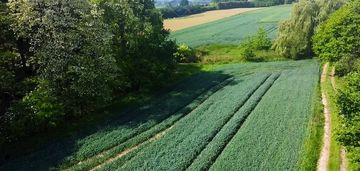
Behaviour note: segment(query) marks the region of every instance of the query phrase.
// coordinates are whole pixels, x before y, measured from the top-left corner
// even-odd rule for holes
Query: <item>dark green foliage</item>
[[[213,0],[212,2],[218,3],[217,4],[218,8],[221,9],[241,8],[258,7],[265,7],[277,5],[284,4],[290,4],[292,1],[285,2],[284,0],[255,0],[251,1],[237,0]]]
[[[342,117],[340,129],[339,128],[337,139],[347,148],[347,156],[350,162],[350,170],[360,170],[360,131],[360,82],[360,64],[359,60],[360,54],[360,1],[351,1],[350,2],[337,11],[324,23],[320,27],[313,39],[315,44],[313,46],[316,53],[322,60],[326,61],[335,62],[336,74],[340,76],[346,76],[342,79],[346,82],[340,88],[336,102],[339,108]]]
[[[183,63],[193,63],[199,61],[199,60],[196,54],[196,51],[190,47],[185,44],[182,44],[178,46],[177,51],[174,55],[174,56],[178,62]]]
[[[351,166],[353,170],[359,170],[360,168],[360,108],[360,72],[354,72],[349,74],[345,78],[346,82],[344,88],[340,90],[337,101],[340,111],[341,116],[343,116],[342,124],[341,129],[338,133],[337,139],[347,148],[348,152],[348,157],[352,163]]]
[[[196,14],[212,10],[216,10],[216,7],[214,6],[205,6],[195,5],[193,6],[184,6],[170,7],[160,8],[159,10],[162,15],[162,16],[164,19],[171,18],[180,17],[189,15]]]
[[[253,57],[255,57],[254,49],[250,46],[246,46],[246,45],[242,47],[241,55],[243,56],[245,60],[250,61],[251,61]]]
[[[343,57],[350,58],[359,58],[360,54],[360,31],[359,27],[360,23],[360,2],[355,1],[349,4],[335,12],[319,29],[314,37],[314,49],[316,54],[323,60],[335,62],[336,61]]]
[[[117,74],[117,80],[122,81],[119,86],[118,92],[129,90],[129,88],[133,90],[140,90],[146,87],[156,87],[164,83],[164,79],[169,78],[175,67],[175,60],[172,54],[176,52],[176,46],[174,42],[167,40],[168,32],[164,30],[160,15],[151,3],[147,5],[140,5],[136,2],[130,1],[128,3],[124,3],[121,1],[110,1],[104,0],[99,3],[100,7],[104,10],[104,20],[109,26],[111,31],[114,36],[111,42],[112,55],[115,57],[116,63],[119,70]],[[145,1],[145,2],[149,3],[151,1]]]
[[[256,34],[257,35],[251,36],[253,37],[248,37],[245,41],[240,44],[240,48],[242,49],[241,54],[247,61],[251,61],[255,59],[252,59],[256,56],[254,52],[254,51],[259,50],[269,50],[272,44],[271,39],[268,37],[266,32],[265,29],[261,28],[260,28]]]
[[[235,2],[237,1],[234,1],[230,2],[220,2],[217,4],[217,8],[220,9],[224,9],[241,8],[248,8],[255,7],[255,4],[253,2],[243,1]]]
[[[259,50],[269,50],[272,45],[271,39],[269,38],[267,33],[265,29],[263,28],[259,28],[256,34],[251,39],[251,45],[254,49]]]
[[[274,49],[281,55],[288,58],[297,59],[309,58],[313,56],[312,45],[312,37],[319,24],[327,19],[330,14],[337,9],[343,4],[343,0],[334,0],[330,1],[326,0],[300,0],[293,8],[293,10],[290,19],[282,23],[279,28],[279,34],[273,46]]]
[[[348,56],[344,56],[338,60],[335,64],[335,71],[336,75],[340,76],[344,76],[351,72],[356,70],[359,71],[360,71],[360,59]]]
[[[168,32],[164,30],[160,14],[154,7],[153,0],[137,1],[115,1],[99,0],[61,1],[51,0],[29,1],[13,0],[6,4],[1,2],[0,7],[0,73],[0,128],[1,142],[9,142],[18,137],[34,135],[32,133],[44,133],[63,122],[74,120],[85,116],[112,101],[115,97],[122,96],[135,91],[145,91],[163,86],[167,81],[172,79],[176,62],[173,55],[176,51],[176,44],[168,39]]]

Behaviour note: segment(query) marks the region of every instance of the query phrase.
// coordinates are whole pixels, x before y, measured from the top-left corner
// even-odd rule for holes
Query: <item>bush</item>
[[[340,58],[340,60],[335,63],[335,70],[337,75],[340,76],[344,76],[351,72],[352,71],[359,70],[360,68],[360,60],[353,57],[347,56],[343,56],[345,57]]]
[[[241,53],[241,54],[246,60],[251,61],[255,56],[255,54],[253,48],[250,46],[243,46]]]
[[[0,144],[5,143],[10,143],[15,141],[26,136],[33,135],[34,133],[45,132],[51,128],[56,127],[59,122],[63,120],[64,112],[63,107],[47,90],[48,88],[46,84],[40,84],[36,89],[25,96],[22,100],[11,107],[0,119]]]
[[[174,55],[176,60],[181,63],[193,63],[198,61],[198,58],[194,49],[191,48],[185,44],[182,44],[178,46],[177,51]]]
[[[218,9],[224,9],[239,8],[246,8],[255,7],[255,4],[252,2],[243,1],[239,1],[237,2],[222,2],[218,3]]]
[[[262,28],[260,28],[256,34],[256,35],[252,37],[248,37],[244,42],[240,44],[241,51],[241,55],[246,59],[244,60],[250,60],[248,61],[254,60],[255,55],[256,56],[254,52],[256,50],[269,50],[272,45],[271,40],[267,35],[266,31]]]
[[[272,44],[271,40],[268,36],[264,28],[260,28],[257,32],[255,36],[253,38],[252,42],[252,46],[257,50],[269,50],[271,48]]]
[[[348,157],[352,163],[351,166],[352,166],[351,170],[360,170],[360,135],[360,83],[360,72],[352,72],[345,77],[345,83],[344,88],[340,90],[339,95],[337,99],[337,103],[339,107],[341,115],[343,119],[342,121],[341,128],[338,133],[337,139],[345,146],[348,151]]]
[[[159,9],[161,14],[162,14],[163,19],[180,17],[189,15],[196,14],[212,10],[216,10],[216,7],[214,6],[204,6],[196,5],[194,6],[187,6],[169,7]]]

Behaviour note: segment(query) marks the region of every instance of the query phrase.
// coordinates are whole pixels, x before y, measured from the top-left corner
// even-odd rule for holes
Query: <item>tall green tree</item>
[[[15,21],[13,27],[17,35],[30,39],[31,48],[40,64],[39,74],[41,78],[48,88],[50,95],[54,96],[60,104],[66,106],[67,112],[81,114],[97,104],[101,104],[110,97],[111,91],[106,83],[112,78],[114,58],[107,54],[109,41],[111,37],[107,30],[107,26],[101,21],[101,12],[90,4],[87,0],[71,1],[72,0],[58,1],[38,0],[40,1],[10,1],[9,6]]]
[[[312,45],[312,37],[319,24],[326,20],[331,13],[339,8],[344,4],[343,0],[334,0],[330,1],[326,0],[300,0],[293,8],[292,13],[290,18],[284,22],[280,24],[279,29],[279,33],[277,38],[274,43],[273,47],[276,51],[276,52],[285,57],[295,59],[308,58],[313,56]]]
[[[338,75],[342,76],[345,75],[342,80],[345,80],[339,91],[337,99],[337,103],[340,110],[341,119],[341,123],[337,138],[346,148],[348,153],[347,156],[350,160],[351,164],[350,163],[351,168],[348,170],[360,170],[360,1],[351,1],[333,14],[325,23],[323,23],[317,31],[313,39],[315,53],[324,61],[328,61],[337,63],[336,67]]]
[[[8,109],[8,108],[18,101],[34,88],[35,84],[30,79],[36,74],[36,70],[38,66],[32,55],[29,49],[30,48],[29,39],[19,36],[17,37],[12,29],[12,25],[15,21],[11,16],[8,8],[5,1],[1,1],[0,4],[0,74],[0,118]]]
[[[114,56],[119,70],[117,76],[119,92],[129,91],[129,89],[134,90],[140,90],[146,87],[155,87],[162,84],[166,79],[171,77],[171,74],[175,66],[175,60],[173,56],[176,50],[176,44],[168,39],[169,32],[164,29],[160,13],[156,10],[151,0],[140,1],[140,3],[135,1],[126,1],[116,0],[114,1],[104,0],[99,2],[100,7],[104,10],[104,17],[105,21],[109,26],[111,31],[114,36],[111,42],[112,55]]]

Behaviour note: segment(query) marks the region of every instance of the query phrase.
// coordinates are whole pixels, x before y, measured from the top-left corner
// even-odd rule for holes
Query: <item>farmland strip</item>
[[[99,127],[99,129],[96,133],[76,141],[77,146],[75,151],[69,151],[69,156],[64,161],[62,167],[66,167],[77,163],[82,160],[94,156],[103,151],[111,148],[120,144],[141,133],[159,123],[183,108],[190,103],[200,95],[226,79],[230,77],[227,75],[216,73],[208,73],[204,74],[200,74],[182,82],[166,94],[154,99],[149,103],[140,107],[126,115],[126,117],[119,120],[112,121],[103,126]],[[130,119],[132,115],[133,118],[129,120],[128,116]]]
[[[149,139],[142,143],[130,148],[123,151],[115,156],[110,158],[104,163],[102,163],[91,169],[90,170],[90,171],[94,171],[99,169],[103,167],[102,166],[106,165],[106,163],[114,161],[130,153],[147,144],[154,141],[159,139],[165,135],[167,131],[168,131],[174,127],[172,126],[165,130],[155,135]]]
[[[208,170],[237,170],[240,168],[243,170],[298,170],[298,165],[300,160],[305,139],[307,135],[308,124],[312,114],[312,103],[319,77],[319,68],[316,62],[293,69],[282,71],[281,77],[277,80],[264,96],[257,106],[248,117],[241,127],[226,146],[223,151]]]
[[[263,84],[270,74],[262,74],[257,74],[238,79],[224,88],[224,90],[217,92],[196,110],[176,124],[175,124],[173,129],[160,140],[150,144],[136,154],[137,155],[125,164],[120,170],[141,170],[145,169],[152,170],[184,170],[195,154],[201,151],[207,144],[233,115],[238,110],[239,106],[243,105],[248,98]],[[115,164],[111,164],[107,169],[119,169],[119,165]]]
[[[67,169],[71,170],[86,170],[96,166],[101,163],[107,162],[109,159],[126,150],[134,147],[146,141],[160,132],[164,131],[170,127],[183,117],[190,113],[200,105],[208,98],[213,94],[228,84],[234,79],[228,78],[219,84],[214,86],[210,89],[206,90],[198,97],[194,101],[178,111],[173,115],[156,125],[144,132],[135,136],[121,144],[120,144],[100,153],[100,154],[79,162],[78,164]]]
[[[241,127],[244,122],[245,122],[247,118],[255,108],[262,98],[271,87],[275,81],[279,78],[280,74],[281,73],[277,73],[270,76],[264,84],[259,87],[258,89],[248,100],[234,115],[224,126],[216,135],[212,140],[198,155],[194,157],[193,161],[189,167],[185,170],[208,170],[226,146]]]

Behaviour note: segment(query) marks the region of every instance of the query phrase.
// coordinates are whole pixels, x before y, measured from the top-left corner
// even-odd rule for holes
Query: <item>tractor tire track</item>
[[[248,97],[234,112],[234,114],[225,123],[222,128],[218,130],[210,140],[208,144],[203,147],[190,161],[188,165],[186,166],[186,170],[208,170],[212,164],[217,158],[221,153],[224,148],[240,128],[242,124],[257,105],[260,101],[263,95],[268,91],[275,81],[279,78],[280,74],[272,74],[265,79]],[[208,153],[213,151],[204,151],[211,146],[217,149],[214,153],[209,154]],[[245,112],[244,115],[241,116],[237,113],[244,108]],[[200,163],[202,164],[201,168],[194,166],[194,162]],[[254,105],[246,106],[247,103],[251,103],[254,99]],[[210,156],[207,158],[202,160],[200,156]],[[226,135],[224,139],[220,137]],[[228,129],[231,132],[227,132]],[[207,154],[202,154],[206,152]],[[225,142],[222,144],[220,143]]]
[[[174,115],[178,112],[178,117],[171,122],[166,124],[163,123],[167,118],[142,133],[138,134],[122,143],[116,146],[111,147],[111,148],[104,151],[95,156],[93,156],[85,160],[78,162],[75,167],[80,167],[80,170],[85,170],[96,167],[98,169],[100,164],[102,167],[104,163],[108,163],[117,159],[122,157],[138,148],[160,138],[153,138],[160,134],[166,132],[178,121],[185,116],[190,113],[207,100],[210,96],[218,91],[234,80],[232,78],[228,78],[220,83],[208,89],[203,91],[198,97],[191,102],[192,103],[197,100],[198,104],[192,107],[186,107],[190,105],[185,106],[177,111]],[[143,138],[139,138],[139,140],[134,140],[138,143],[131,143],[131,145],[127,145],[127,142],[137,138],[137,136],[141,136],[141,134],[146,134],[148,130],[149,132],[153,129],[160,124],[164,124],[164,128],[163,128],[158,131],[153,132],[155,133],[149,133],[149,135]],[[116,150],[115,158],[117,158],[113,160],[114,156],[106,153],[114,153]],[[74,165],[66,169],[66,170],[70,170]],[[92,161],[95,163],[87,165],[88,162],[92,163]],[[81,167],[84,163],[85,167]],[[152,141],[148,140],[152,139]]]

